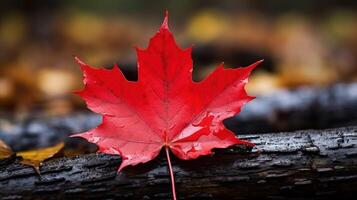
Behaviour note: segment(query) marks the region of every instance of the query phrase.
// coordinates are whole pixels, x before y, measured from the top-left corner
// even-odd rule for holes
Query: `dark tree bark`
[[[204,157],[190,161],[173,160],[177,191],[179,199],[303,199],[352,198],[356,195],[357,181],[357,127],[342,128],[325,130],[309,130],[292,132],[246,135],[242,138],[253,141],[257,146],[251,150],[238,147],[216,151],[216,155],[209,157]],[[116,169],[120,163],[120,157],[101,154],[88,154],[76,157],[52,159],[44,163],[40,170],[42,175],[38,176],[31,167],[24,166],[18,163],[18,158],[14,158],[0,164],[0,199],[154,199],[171,199],[170,180],[164,155],[148,163],[129,168],[117,175]]]
[[[313,129],[332,128],[346,126],[357,125],[357,84],[338,84],[328,87],[321,88],[317,87],[303,87],[292,90],[282,90],[263,96],[259,96],[254,100],[243,107],[241,114],[226,121],[226,126],[230,129],[239,134],[260,133],[268,132],[289,131],[315,128]]]

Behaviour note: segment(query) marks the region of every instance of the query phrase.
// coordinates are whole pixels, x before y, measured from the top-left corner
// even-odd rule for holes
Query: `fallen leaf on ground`
[[[110,70],[93,68],[75,57],[83,71],[85,88],[78,93],[86,102],[89,109],[103,116],[102,123],[97,127],[84,133],[73,135],[85,138],[90,142],[97,144],[100,152],[111,154],[120,154],[122,161],[118,171],[127,166],[147,162],[155,158],[164,147],[166,154],[172,183],[173,199],[177,200],[176,196],[173,171],[170,158],[170,151],[179,158],[184,160],[195,159],[200,156],[212,154],[212,148],[224,148],[239,144],[253,146],[253,144],[247,141],[240,140],[230,131],[224,127],[223,120],[239,113],[243,105],[254,98],[247,95],[244,87],[252,70],[262,61],[257,62],[247,67],[234,69],[225,69],[222,63],[207,78],[200,82],[192,82],[193,62],[191,58],[191,48],[183,49],[178,47],[168,27],[168,17],[166,13],[165,20],[157,33],[151,39],[147,49],[137,49],[138,81],[128,81],[117,66]]]
[[[7,147],[7,145],[4,141],[0,140],[0,160],[5,159],[13,155],[14,153],[8,145]]]
[[[62,142],[54,146],[38,149],[20,152],[16,152],[17,156],[21,156],[23,159],[24,160],[20,161],[22,164],[31,166],[35,169],[38,174],[40,174],[40,172],[39,168],[43,161],[52,157],[56,154],[64,147],[64,143]]]

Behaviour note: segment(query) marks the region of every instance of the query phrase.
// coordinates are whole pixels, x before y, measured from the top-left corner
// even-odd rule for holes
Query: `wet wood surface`
[[[178,195],[179,199],[305,199],[352,198],[356,195],[357,181],[357,127],[347,127],[342,128],[323,130],[309,130],[278,133],[248,134],[241,137],[255,143],[256,147],[250,150],[239,147],[216,151],[215,156],[208,156],[190,161],[173,160]],[[170,180],[164,154],[149,163],[129,168],[118,174],[116,170],[121,161],[119,156],[88,154],[70,158],[56,158],[45,162],[41,168],[41,176],[37,175],[34,170],[30,167],[19,164],[19,158],[12,158],[0,163],[0,199],[162,199],[171,199]]]

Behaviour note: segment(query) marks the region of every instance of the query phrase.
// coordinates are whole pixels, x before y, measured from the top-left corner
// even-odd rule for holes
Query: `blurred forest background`
[[[0,4],[0,113],[30,113],[40,110],[52,115],[66,114],[73,111],[85,109],[84,102],[70,92],[82,88],[82,75],[79,68],[74,62],[73,55],[78,56],[92,66],[111,68],[117,62],[129,79],[136,80],[136,55],[133,46],[145,47],[162,22],[164,10],[168,9],[170,13],[170,27],[181,47],[187,47],[193,43],[194,76],[196,80],[201,80],[223,60],[227,67],[245,66],[261,59],[266,60],[253,74],[248,87],[250,94],[255,95],[265,94],[283,88],[292,88],[304,85],[324,86],[340,82],[350,82],[357,81],[357,12],[355,0],[340,1],[336,0],[304,0],[296,1],[274,0],[270,1],[248,0],[222,0],[218,1],[208,0],[166,0],[150,1],[128,0],[88,0],[84,1],[74,0],[2,0]]]

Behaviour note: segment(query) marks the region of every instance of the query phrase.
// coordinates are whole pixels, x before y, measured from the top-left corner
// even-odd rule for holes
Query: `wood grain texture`
[[[173,167],[177,184],[178,199],[324,199],[336,197],[342,198],[351,198],[356,194],[357,182],[357,127],[342,128],[323,130],[309,130],[279,133],[252,134],[243,136],[258,145],[251,150],[238,147],[216,151],[216,155],[209,157],[204,157],[190,161],[173,160]],[[0,164],[0,199],[96,199],[171,199],[170,180],[164,154],[160,155],[159,158],[146,164],[127,169],[117,175],[117,168],[120,163],[120,157],[102,154],[88,154],[76,157],[53,159],[44,163],[40,170],[42,175],[38,176],[32,168],[19,164],[18,158],[12,158]]]

